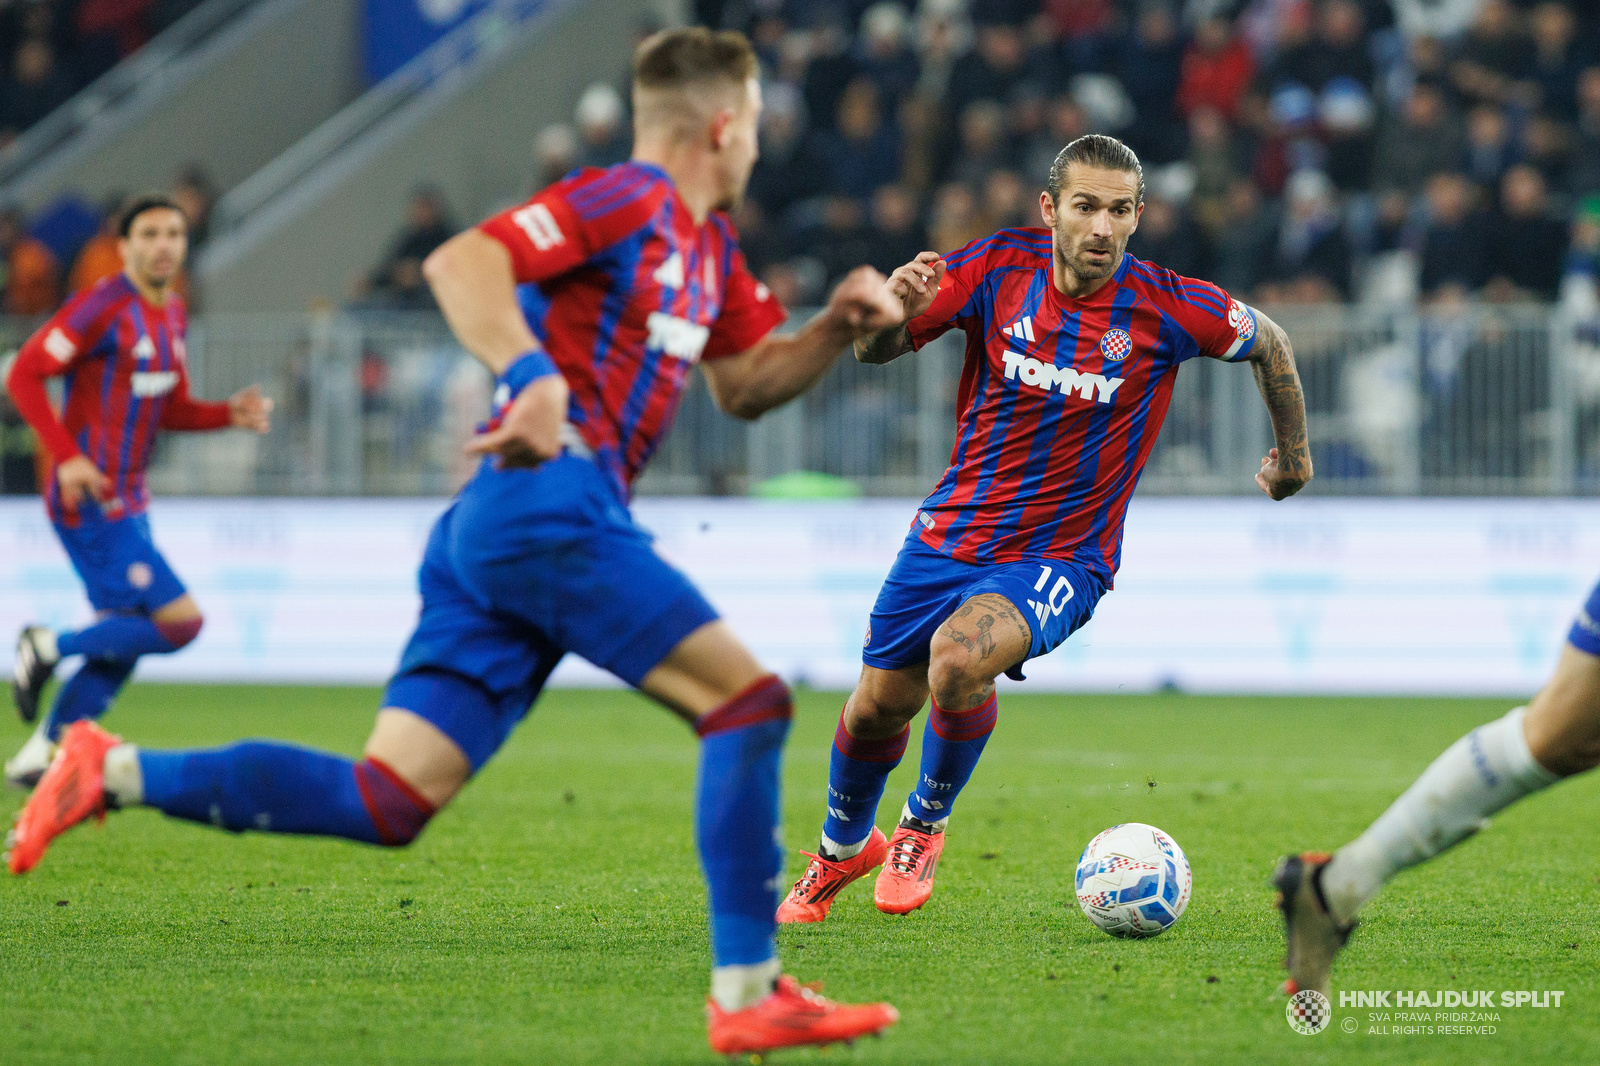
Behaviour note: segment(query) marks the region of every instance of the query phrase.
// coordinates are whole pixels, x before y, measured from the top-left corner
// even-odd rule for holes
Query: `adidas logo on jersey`
[[[1002,329],[1001,332],[1005,335],[1021,341],[1032,343],[1036,340],[1031,323],[1031,316],[1024,316],[1014,323]]]
[[[1058,387],[1063,395],[1078,395],[1082,400],[1092,400],[1102,404],[1111,404],[1116,391],[1125,381],[1121,378],[1108,378],[1102,375],[1049,364],[1008,349],[1003,356],[1005,378],[1010,381],[1020,377],[1023,383],[1049,392]]]
[[[646,320],[648,331],[647,348],[692,363],[697,362],[703,349],[709,338],[710,328],[661,312],[652,312]]]
[[[686,280],[685,270],[682,257],[678,252],[674,251],[657,269],[652,275],[653,280],[664,287],[674,289],[681,289],[685,286]]]
[[[156,355],[156,348],[148,335],[142,335],[131,351],[137,361],[144,362],[148,361]]]

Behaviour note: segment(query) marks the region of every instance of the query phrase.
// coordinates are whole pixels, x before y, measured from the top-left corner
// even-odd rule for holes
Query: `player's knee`
[[[378,843],[387,846],[399,847],[412,843],[438,809],[431,802],[383,761],[369,756],[354,766],[357,786],[363,803],[374,827]]]
[[[196,638],[202,629],[204,620],[202,616],[197,615],[191,618],[173,621],[155,621],[154,625],[165,641],[171,645],[174,651],[186,646]]]
[[[930,645],[929,684],[934,701],[943,708],[964,708],[968,706],[970,697],[983,691],[993,680],[993,674],[988,673],[972,649],[938,634]]]

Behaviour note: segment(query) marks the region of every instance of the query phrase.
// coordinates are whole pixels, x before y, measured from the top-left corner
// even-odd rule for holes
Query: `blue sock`
[[[709,892],[713,966],[756,965],[775,958],[776,910],[780,899],[784,853],[779,839],[781,754],[793,711],[787,689],[776,677],[769,677],[700,719],[695,727],[702,740],[696,799],[696,838]]]
[[[852,737],[847,731],[842,712],[831,751],[827,811],[822,833],[826,842],[847,847],[864,842],[870,836],[887,778],[903,757],[910,731],[909,725],[897,736],[880,740],[869,740]]]
[[[62,657],[79,654],[94,658],[136,659],[139,655],[171,653],[183,645],[168,638],[167,634],[188,628],[182,624],[161,626],[146,615],[116,614],[107,617],[81,630],[61,632],[56,637],[57,650]]]
[[[997,720],[997,695],[993,693],[981,707],[959,715],[944,711],[934,702],[925,730],[921,759],[921,771],[918,783],[909,796],[907,805],[913,817],[942,827],[956,798],[969,779],[991,734]]]
[[[47,735],[51,741],[58,741],[62,730],[73,722],[84,719],[98,719],[106,712],[115,696],[134,670],[135,661],[131,659],[91,658],[60,689],[46,723]]]
[[[251,829],[277,833],[327,835],[376,844],[401,845],[413,840],[435,809],[382,763],[370,758],[360,761],[282,743],[247,741],[216,749],[177,751],[137,751],[143,783],[142,802],[175,817],[216,825],[236,832]]]

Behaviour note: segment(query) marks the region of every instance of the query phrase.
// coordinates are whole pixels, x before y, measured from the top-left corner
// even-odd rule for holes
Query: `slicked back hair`
[[[744,35],[735,31],[713,31],[700,26],[660,31],[641,43],[635,53],[633,64],[633,83],[637,90],[679,90],[714,81],[725,81],[741,86],[758,72],[758,60],[752,47]]]
[[[1137,180],[1136,206],[1142,204],[1145,187],[1142,166],[1135,152],[1120,140],[1103,134],[1089,134],[1078,138],[1064,147],[1054,160],[1047,181],[1047,190],[1053,203],[1059,205],[1059,196],[1068,176],[1068,168],[1074,164],[1095,168],[1133,173]]]
[[[152,210],[170,210],[178,212],[181,217],[188,221],[182,210],[174,200],[164,194],[145,194],[129,200],[122,209],[118,217],[117,230],[119,236],[123,238],[129,237],[134,222],[138,216]]]

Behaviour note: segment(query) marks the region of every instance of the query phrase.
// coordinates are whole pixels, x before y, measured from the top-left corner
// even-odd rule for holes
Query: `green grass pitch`
[[[1446,744],[1508,704],[1464,701],[1005,695],[998,730],[957,809],[933,901],[912,917],[881,916],[871,905],[869,881],[850,887],[822,926],[785,929],[779,941],[788,970],[846,1000],[891,999],[904,1019],[881,1043],[780,1053],[778,1063],[1337,1062],[1593,1062],[1600,1023],[1600,778],[1569,782],[1507,811],[1481,836],[1396,881],[1374,906],[1334,975],[1338,989],[1563,989],[1560,1009],[1501,1008],[1493,1036],[1371,1034],[1366,1011],[1338,1008],[1327,1031],[1304,1037],[1289,1029],[1279,995],[1281,938],[1266,879],[1282,851],[1336,845],[1360,831]],[[708,958],[690,816],[695,745],[686,728],[630,692],[553,692],[488,768],[409,850],[388,851],[335,841],[226,833],[132,810],[63,837],[31,876],[0,882],[0,1063],[708,1063],[702,1016]],[[361,689],[136,686],[123,697],[107,724],[143,744],[190,746],[264,734],[355,753],[369,726],[377,694]],[[1098,829],[1134,819],[1172,832],[1194,864],[1194,900],[1176,928],[1151,941],[1114,941],[1089,925],[1072,899],[1071,872],[1079,851]],[[839,695],[802,692],[786,764],[788,845],[814,845]],[[918,766],[916,740],[886,793],[879,824],[891,825]],[[0,726],[7,755],[25,735],[14,719]]]

